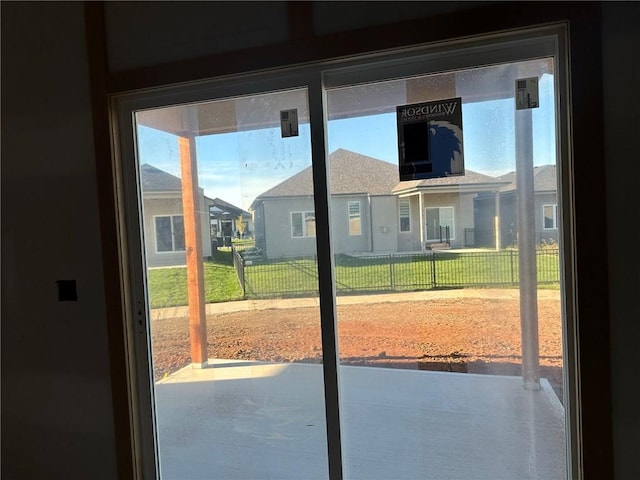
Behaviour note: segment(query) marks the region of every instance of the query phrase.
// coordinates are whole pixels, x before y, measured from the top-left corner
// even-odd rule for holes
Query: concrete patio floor
[[[535,479],[546,480],[566,478],[564,419],[563,408],[546,380],[542,381],[542,391],[525,391],[520,377],[514,377],[343,366],[340,370],[344,478],[368,480],[461,479],[494,480]],[[229,479],[282,479],[303,480],[328,479],[322,370],[321,365],[299,364],[274,364],[210,359],[210,367],[203,369],[185,368],[155,385],[161,470],[164,480]]]

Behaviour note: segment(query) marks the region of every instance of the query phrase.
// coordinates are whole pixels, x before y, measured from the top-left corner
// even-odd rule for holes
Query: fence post
[[[515,284],[515,277],[514,266],[513,255],[514,251],[512,250],[510,250],[510,263],[511,279],[511,283],[512,285]]]
[[[245,266],[244,259],[239,253],[237,249],[233,245],[231,248],[232,252],[232,256],[234,268],[235,271],[242,290],[242,294],[243,298],[246,298]]]
[[[395,281],[394,277],[393,260],[393,256],[391,253],[389,256],[389,265],[390,281],[390,285],[392,290],[395,290]]]
[[[435,250],[431,250],[431,254],[432,272],[432,288],[436,288],[437,287],[436,266],[436,254]]]
[[[241,267],[242,276],[241,274],[242,280],[242,286],[241,284],[243,298],[246,298],[246,291],[245,264],[244,258],[240,256],[241,264],[240,269]]]

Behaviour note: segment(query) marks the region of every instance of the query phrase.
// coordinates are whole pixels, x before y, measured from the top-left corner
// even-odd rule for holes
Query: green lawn
[[[501,286],[512,287],[517,285],[519,272],[517,251],[506,250],[498,252],[470,253],[439,252],[433,257],[426,255],[356,257],[337,255],[335,264],[336,288],[339,293],[392,290],[396,291],[441,288]],[[256,263],[245,267],[247,296],[273,296],[317,293],[317,269],[314,259],[288,259],[264,263]],[[558,251],[540,250],[537,256],[538,284],[545,288],[557,288],[559,279]]]
[[[338,293],[385,291],[403,291],[438,288],[483,287],[516,287],[518,280],[518,251],[506,250],[501,252],[471,253],[439,252],[433,257],[427,255],[360,257],[338,255],[335,262],[336,286]],[[248,297],[273,297],[316,294],[318,289],[317,268],[315,259],[288,259],[279,261],[257,262],[245,266],[245,284]],[[242,298],[242,292],[232,262],[231,251],[218,250],[214,260],[205,263],[205,295],[207,303],[237,300]],[[186,267],[176,268],[156,269],[149,271],[149,289],[152,308],[187,304],[186,279]],[[538,285],[542,288],[559,288],[559,267],[557,250],[542,249],[537,252]]]
[[[234,238],[233,240],[232,238],[232,245],[239,250],[242,250],[247,248],[254,247],[255,245],[254,239],[238,239]]]
[[[205,301],[209,303],[239,300],[243,298],[242,291],[232,263],[231,252],[218,251],[214,260],[204,262],[205,288]],[[187,304],[187,274],[186,267],[163,268],[153,269],[148,272],[148,284],[150,303],[151,308],[160,308]]]

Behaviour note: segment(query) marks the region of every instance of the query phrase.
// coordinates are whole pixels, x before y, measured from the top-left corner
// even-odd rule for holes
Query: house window
[[[411,232],[411,219],[410,204],[409,200],[400,200],[399,205],[399,212],[400,232]]]
[[[156,246],[157,252],[162,252],[185,251],[184,221],[182,215],[175,215],[173,216],[159,216],[155,217]]]
[[[427,241],[442,241],[447,240],[447,227],[449,227],[449,240],[453,240],[455,235],[454,220],[454,207],[444,207],[426,208],[426,229]]]
[[[543,206],[543,226],[544,230],[557,229],[557,204],[548,204]]]
[[[315,237],[316,233],[315,220],[315,213],[312,211],[305,212],[291,212],[291,233],[292,237]]]
[[[357,235],[361,235],[361,205],[359,201],[349,201],[348,204],[349,231],[349,235],[353,236]]]

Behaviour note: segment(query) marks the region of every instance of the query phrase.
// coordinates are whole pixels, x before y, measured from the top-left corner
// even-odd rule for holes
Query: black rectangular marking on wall
[[[74,302],[78,300],[77,295],[76,280],[59,280],[56,281],[58,293],[58,301],[62,302],[65,301],[74,301]]]

